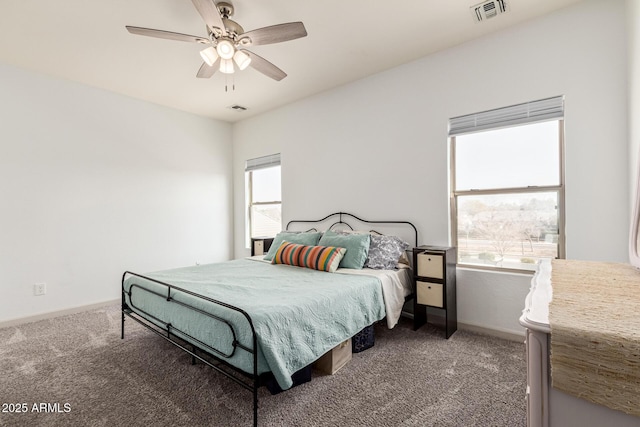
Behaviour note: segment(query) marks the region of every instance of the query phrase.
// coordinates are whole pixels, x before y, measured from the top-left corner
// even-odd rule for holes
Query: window
[[[281,209],[281,178],[280,153],[269,156],[251,159],[246,162],[245,175],[247,190],[247,236],[254,237],[272,237],[282,230]]]
[[[535,270],[535,263],[542,258],[564,258],[563,115],[564,111],[563,98],[557,97],[456,118],[450,120],[451,168],[450,182],[452,205],[451,212],[452,240],[458,249],[458,264],[465,266],[517,270]]]

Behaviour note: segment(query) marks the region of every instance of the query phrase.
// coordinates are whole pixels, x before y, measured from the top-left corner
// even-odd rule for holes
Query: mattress
[[[282,389],[291,388],[291,375],[316,360],[330,349],[386,315],[386,301],[383,295],[383,281],[387,282],[387,288],[401,287],[391,279],[377,277],[385,274],[330,273],[285,265],[275,265],[248,259],[241,259],[227,262],[168,270],[146,274],[145,277],[173,285],[171,289],[147,279],[134,276],[125,277],[124,286],[126,302],[133,311],[164,328],[169,322],[175,335],[206,349],[236,367],[248,373],[253,373],[253,355],[231,345],[234,341],[247,348],[252,348],[252,326],[256,334],[258,373],[271,371]],[[243,309],[251,318],[252,324],[240,313],[211,301],[219,301]],[[173,301],[167,301],[167,292]]]

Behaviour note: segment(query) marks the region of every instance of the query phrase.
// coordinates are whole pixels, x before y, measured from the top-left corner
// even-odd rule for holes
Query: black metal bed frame
[[[124,339],[124,329],[125,315],[192,356],[192,364],[196,364],[196,359],[224,375],[253,393],[253,425],[257,427],[258,390],[261,384],[258,373],[257,350],[257,338],[252,320],[248,313],[240,308],[146,276],[126,271],[122,277],[122,310],[121,339]],[[133,289],[142,289],[163,298],[168,302],[172,302],[195,311],[227,326],[230,330],[233,337],[231,353],[227,353],[210,346],[194,337],[134,305],[133,296]],[[235,329],[229,321],[213,314],[174,299],[172,295],[172,290],[182,292],[205,301],[233,310],[243,315],[251,328],[252,338],[252,348],[248,348],[237,341]],[[237,348],[253,355],[253,373],[247,373],[225,361],[235,354]],[[130,287],[128,293],[125,289],[125,281],[129,277],[137,277],[166,287],[166,295],[142,287],[134,283]],[[214,364],[197,353],[199,351],[222,365]],[[162,325],[158,325],[152,321],[141,316],[137,312],[141,313]],[[249,380],[244,381],[233,372],[241,374]],[[183,343],[185,337],[193,341],[187,344]],[[126,301],[125,295],[129,296],[130,306]],[[190,344],[191,350],[185,346]],[[198,345],[192,344],[197,341]]]
[[[258,389],[264,382],[267,375],[258,375],[258,352],[256,332],[251,317],[247,312],[240,308],[146,276],[127,271],[122,275],[122,292],[121,339],[124,339],[125,316],[130,318],[182,350],[191,355],[191,363],[195,364],[198,360],[229,378],[244,388],[251,391],[253,395],[253,423],[254,427],[258,426]],[[229,328],[233,337],[231,353],[226,353],[203,342],[157,317],[135,306],[133,298],[135,289],[140,289],[154,294],[166,300],[197,312],[212,319]],[[236,340],[236,332],[232,324],[226,319],[180,301],[174,298],[175,292],[181,292],[203,300],[237,312],[244,316],[250,326],[252,335],[252,347],[247,347]],[[343,221],[343,215],[367,224],[401,224],[411,226],[415,234],[415,245],[418,246],[418,232],[415,226],[407,221],[374,221],[364,220],[352,214],[344,212],[336,212],[318,220],[294,220],[287,222],[286,231],[292,224],[301,223],[313,223],[320,224],[337,215],[340,219],[327,228],[329,229],[342,223],[353,230],[351,225]],[[248,373],[234,366],[225,360],[231,358],[237,349],[248,352],[253,357],[253,373]],[[136,277],[166,287],[163,293],[153,291],[132,282],[128,292],[125,288],[125,281],[130,277]],[[129,305],[125,296],[129,297]],[[238,373],[247,380],[239,377]],[[206,358],[212,358],[213,362]]]
[[[327,229],[331,229],[335,226],[344,224],[352,230],[354,229],[352,225],[343,221],[343,217],[349,217],[365,224],[385,224],[406,225],[412,228],[414,233],[414,241],[416,248],[418,245],[418,231],[414,224],[408,221],[374,221],[362,219],[352,214],[344,212],[336,212],[331,214],[330,214],[323,218],[318,220],[292,220],[287,223],[285,230],[289,230],[290,226],[294,224],[319,224],[324,222],[333,217],[338,217],[338,221],[331,224]],[[369,230],[382,235],[384,233],[379,233],[375,230]]]

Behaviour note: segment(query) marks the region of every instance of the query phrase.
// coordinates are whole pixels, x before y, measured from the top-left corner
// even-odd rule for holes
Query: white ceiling
[[[233,19],[247,31],[284,22],[303,21],[308,33],[307,37],[274,45],[256,46],[250,49],[282,69],[289,75],[279,83],[250,68],[227,78],[219,72],[209,79],[197,79],[195,75],[202,62],[199,53],[202,45],[128,34],[125,25],[153,28],[206,37],[204,23],[190,0],[2,0],[0,4],[0,61],[10,64],[204,116],[234,122],[425,56],[435,52],[551,12],[582,0],[507,0],[511,11],[481,23],[474,23],[469,8],[479,0],[395,0],[386,2],[379,0],[231,0],[236,10]],[[229,109],[234,104],[245,106],[249,110],[240,112]],[[229,83],[229,91],[225,93],[225,83]]]

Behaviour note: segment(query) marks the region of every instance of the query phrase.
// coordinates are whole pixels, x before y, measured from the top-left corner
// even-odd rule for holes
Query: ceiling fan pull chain
[[[229,76],[227,73],[225,76],[225,92],[228,92],[228,82]],[[231,81],[232,91],[235,91],[235,78],[233,74],[231,75],[232,83]]]

